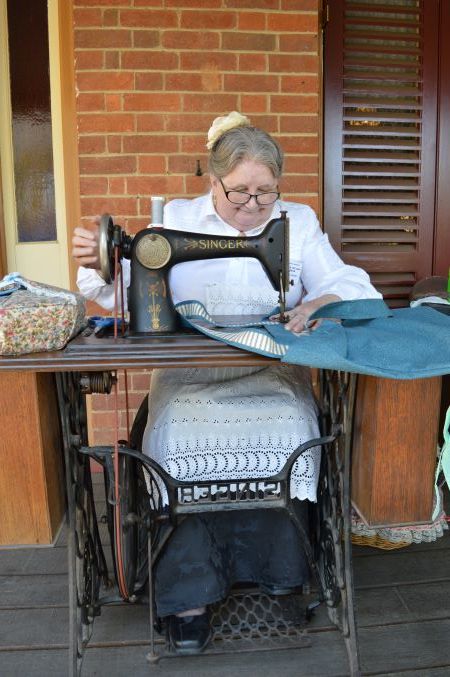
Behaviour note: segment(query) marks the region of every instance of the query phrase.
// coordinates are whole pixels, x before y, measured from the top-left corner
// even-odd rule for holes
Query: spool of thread
[[[163,226],[163,210],[165,198],[161,196],[151,196],[151,225]]]

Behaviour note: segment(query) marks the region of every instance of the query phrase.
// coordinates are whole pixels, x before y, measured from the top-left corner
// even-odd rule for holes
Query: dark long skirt
[[[156,566],[155,577],[155,593],[158,616],[162,617],[213,603],[225,598],[233,585],[237,583],[248,583],[286,588],[298,587],[309,580],[309,567],[298,529],[283,509],[259,510],[213,513],[189,516],[182,521],[170,538]],[[308,502],[294,499],[294,507],[306,533],[308,533]]]

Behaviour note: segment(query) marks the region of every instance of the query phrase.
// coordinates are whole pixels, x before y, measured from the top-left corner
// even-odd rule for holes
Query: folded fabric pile
[[[68,341],[86,326],[85,315],[85,301],[80,294],[28,280],[17,273],[11,273],[0,280],[0,355],[16,355],[61,349],[66,345]]]

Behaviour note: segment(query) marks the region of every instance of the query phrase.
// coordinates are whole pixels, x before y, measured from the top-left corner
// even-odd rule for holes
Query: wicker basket
[[[377,534],[373,536],[365,536],[357,534],[351,534],[351,541],[353,545],[365,546],[377,548],[385,550],[391,550],[404,548],[412,544],[408,542],[392,542],[385,539],[381,537]]]

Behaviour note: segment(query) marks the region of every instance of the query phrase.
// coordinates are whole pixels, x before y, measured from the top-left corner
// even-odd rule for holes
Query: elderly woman
[[[292,451],[307,440],[318,436],[317,410],[307,368],[277,365],[260,368],[172,369],[154,371],[151,382],[148,420],[142,448],[177,479],[220,480],[268,476],[279,471]],[[283,166],[283,153],[276,140],[236,112],[215,120],[208,134],[210,193],[192,200],[174,199],[164,209],[164,227],[227,236],[259,235],[268,221],[286,210],[290,221],[290,277],[294,282],[286,296],[290,317],[285,329],[300,332],[316,308],[333,301],[380,297],[363,270],[343,264],[323,234],[313,211],[308,206],[280,200],[279,184]],[[158,615],[168,618],[168,632],[172,649],[180,654],[197,653],[207,645],[210,635],[207,606],[225,597],[232,585],[239,582],[254,583],[270,594],[285,594],[306,582],[310,574],[298,532],[284,512],[254,510],[249,512],[218,513],[188,517],[173,534],[161,556],[155,570],[155,592]],[[277,305],[277,297],[259,262],[252,258],[224,258],[181,263],[172,269],[169,281],[174,302],[196,298],[214,315],[268,313]],[[77,284],[84,295],[111,309],[114,290],[99,276],[98,233],[77,227],[73,240],[73,254],[80,266]],[[307,501],[315,501],[321,450],[311,448],[294,466],[290,490],[300,518],[307,524]],[[124,283],[129,284],[129,261],[124,261]]]

